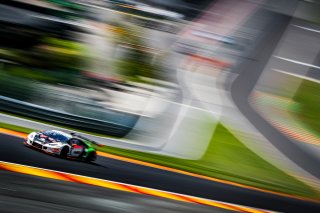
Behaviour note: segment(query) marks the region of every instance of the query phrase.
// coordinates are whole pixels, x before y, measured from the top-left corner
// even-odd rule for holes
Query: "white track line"
[[[290,62],[297,64],[306,66],[318,69],[320,69],[320,67],[318,66],[314,66],[316,65],[306,63],[299,61],[295,60],[282,57],[278,56],[273,56],[276,58]]]
[[[313,32],[320,33],[320,30],[316,30],[311,28],[304,27],[297,25],[292,25],[292,26],[302,29],[307,30]]]
[[[308,77],[303,75],[292,73],[285,71],[277,69],[271,69],[274,71],[282,73],[293,76],[307,80],[317,83],[319,83],[320,85],[320,80]]]

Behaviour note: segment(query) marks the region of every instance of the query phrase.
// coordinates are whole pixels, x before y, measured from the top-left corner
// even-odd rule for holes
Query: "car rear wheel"
[[[86,162],[91,162],[96,160],[97,156],[95,152],[90,152],[86,158],[85,159]]]

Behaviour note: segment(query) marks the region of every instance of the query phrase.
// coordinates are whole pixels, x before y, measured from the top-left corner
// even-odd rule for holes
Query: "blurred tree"
[[[139,81],[139,76],[158,79],[161,78],[159,62],[157,61],[153,62],[152,58],[154,57],[151,48],[144,45],[143,37],[142,36],[143,32],[139,31],[133,27],[124,25],[116,24],[114,30],[116,38],[115,37],[115,42],[122,46],[122,48],[125,48],[126,50],[124,54],[118,62],[117,67],[120,73],[125,79]]]

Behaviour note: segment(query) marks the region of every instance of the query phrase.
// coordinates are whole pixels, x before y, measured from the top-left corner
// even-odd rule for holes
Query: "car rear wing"
[[[103,146],[103,145],[86,137],[79,135],[75,133],[70,133],[73,137],[77,137],[84,140],[89,141],[89,142],[98,146]]]

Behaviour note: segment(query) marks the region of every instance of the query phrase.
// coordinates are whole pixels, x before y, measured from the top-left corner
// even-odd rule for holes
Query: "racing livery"
[[[29,134],[24,142],[25,146],[33,147],[41,150],[47,153],[62,157],[63,158],[72,158],[86,161],[88,162],[95,161],[97,157],[96,150],[92,147],[92,143],[96,144],[95,142],[81,136],[73,133],[69,134],[61,131],[55,130],[45,130],[47,131],[33,132]]]

